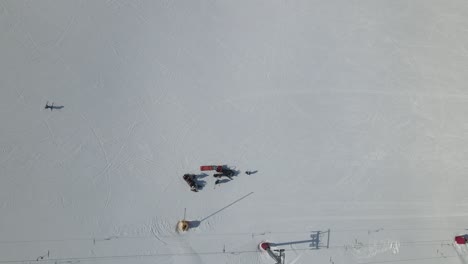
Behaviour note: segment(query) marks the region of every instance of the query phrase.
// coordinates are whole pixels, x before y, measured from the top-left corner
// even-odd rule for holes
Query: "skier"
[[[184,174],[183,178],[187,183],[190,186],[191,190],[191,191],[198,192],[198,186],[195,180],[196,180],[196,175],[190,174]]]
[[[48,100],[44,108],[45,109],[50,109],[51,111],[55,109],[61,109],[65,107],[63,106],[58,106],[54,105],[54,104],[53,102],[50,106],[48,103]]]
[[[222,177],[226,177],[230,179],[231,180],[233,179],[231,175],[227,175],[222,173],[217,173],[213,174],[213,177],[218,178],[220,178],[216,181],[220,181],[219,179]]]
[[[235,172],[232,170],[228,168],[223,167],[219,167],[215,170],[223,175],[229,178],[231,178],[231,176],[234,176]]]
[[[48,102],[47,102],[44,109],[50,109],[52,111],[54,108],[54,103],[51,104],[53,105],[48,105]]]

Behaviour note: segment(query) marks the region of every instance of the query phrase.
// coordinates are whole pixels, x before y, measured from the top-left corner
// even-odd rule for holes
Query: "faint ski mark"
[[[355,243],[351,245],[345,245],[345,249],[350,249],[353,254],[354,255],[359,258],[371,258],[383,253],[390,251],[393,254],[399,254],[400,245],[399,241],[383,240],[385,241],[375,241],[369,244],[365,244],[355,239]]]
[[[30,33],[28,32],[26,32],[26,38],[29,40],[33,47],[35,57],[32,58],[33,61],[35,61],[39,59],[41,53],[38,45],[33,39]]]
[[[106,181],[108,185],[106,197],[106,199],[104,203],[104,209],[108,207],[111,199],[112,191],[110,184],[110,176],[109,172],[115,162],[120,156],[123,150],[126,146],[130,137],[133,133],[134,129],[137,124],[137,122],[136,122],[129,128],[129,132],[124,143],[123,143],[116,156],[110,162],[105,151],[102,141],[97,135],[94,130],[90,125],[90,127],[98,141],[101,147],[106,159],[106,165],[103,170],[96,175],[95,174],[94,179],[98,179],[99,178],[103,175],[105,175]],[[87,120],[82,114],[81,116],[86,122]]]
[[[104,207],[105,210],[109,205],[112,193],[111,188],[109,185],[108,189],[105,202]],[[108,179],[108,184],[110,184],[109,181],[110,180],[108,177],[107,181]]]
[[[119,9],[120,9],[125,6],[119,1],[117,0],[109,0],[107,1],[106,1],[108,5],[115,6]]]
[[[136,12],[136,15],[144,24],[149,25],[148,19],[143,15],[141,14],[143,13],[141,9],[134,5],[135,2],[129,1],[125,3],[128,3],[131,8]]]
[[[121,154],[127,145],[130,137],[133,133],[134,129],[137,124],[137,122],[135,122],[129,129],[129,131],[125,141],[120,148],[118,152],[112,160],[107,164],[103,170],[93,177],[98,178],[103,175],[108,174],[109,171],[117,159],[120,158]]]
[[[154,229],[155,228],[151,228],[151,232],[154,237],[165,245],[167,245],[167,243],[157,235]]]
[[[115,171],[120,171],[121,167],[126,166],[132,166],[135,161],[140,160],[138,156],[132,156],[130,157],[129,157],[123,161],[118,163],[113,169]],[[135,168],[135,171],[139,172],[141,171],[137,169],[139,168]]]
[[[190,119],[190,122],[186,122],[180,132],[177,138],[177,143],[173,145],[174,149],[175,154],[176,153],[184,149],[183,147],[185,143],[185,138],[189,135],[192,130],[191,128],[196,124],[197,124],[199,119],[198,117],[193,117],[193,115]]]
[[[299,261],[299,260],[302,256],[302,254],[299,254],[297,257],[292,260],[289,264],[294,264]],[[294,251],[295,253],[295,250]]]
[[[98,242],[109,241],[118,239],[121,237],[117,236],[113,235],[115,236],[111,236],[103,238],[95,238],[93,239],[93,243],[95,246],[96,242]]]
[[[1,147],[1,152],[5,154],[5,158],[0,162],[0,164],[7,163],[13,156],[14,151],[15,153],[16,147],[12,147],[8,145]]]
[[[259,233],[253,233],[251,234],[252,238],[259,236],[265,236],[263,235],[271,234],[271,232],[269,231],[265,232]]]
[[[301,115],[301,117],[305,118],[306,119],[310,119],[311,115],[308,113],[307,113],[301,108],[296,104],[294,102],[288,101],[287,104],[288,104],[290,108],[294,109],[295,112]]]
[[[60,203],[63,209],[64,208],[66,207],[65,204],[65,200],[63,196],[64,195],[60,195],[59,200],[60,198]]]
[[[94,128],[92,127],[89,128],[92,130],[94,137],[95,135],[96,140],[98,140],[98,143],[103,154],[106,161],[106,164],[109,164],[109,160],[108,155],[104,147],[104,143],[103,142],[97,134]]]
[[[47,120],[44,120],[44,124],[45,124],[49,134],[51,138],[51,140],[56,147],[58,147],[58,144],[56,143],[55,136],[53,133],[53,132],[48,123]]]
[[[80,114],[80,115],[85,122],[87,123],[98,143],[106,161],[106,166],[109,166],[110,161],[109,160],[107,152],[105,150],[103,141],[100,138],[97,134],[95,130],[91,125],[87,118],[82,114]]]
[[[26,106],[27,105],[24,97],[24,89],[20,91],[17,90],[20,88],[17,88],[16,91],[18,95],[18,101],[21,101],[24,106]]]
[[[138,105],[140,108],[141,112],[142,112],[144,117],[148,123],[151,127],[156,128],[156,126],[151,120],[147,112],[144,108],[144,103],[142,98],[140,97],[138,97],[139,103],[138,101]],[[167,137],[166,139],[163,135],[159,135],[163,140],[164,142],[167,141]]]
[[[454,242],[453,241],[452,246],[460,260],[462,264],[468,264],[468,253],[467,249],[465,245],[464,244],[462,248],[462,246]]]
[[[177,178],[173,177],[172,178],[169,182],[169,183],[166,184],[162,191],[162,193],[166,193],[168,188],[169,188],[170,184],[171,186],[172,184],[175,180]],[[157,204],[157,207],[162,201],[161,199]]]
[[[158,95],[156,98],[151,94],[147,88],[145,88],[145,89],[149,95],[152,104],[161,104],[161,103],[168,95],[169,89],[167,86],[163,85],[158,85],[157,83],[153,83],[154,86],[159,88],[159,92],[156,94]],[[161,63],[159,59],[154,59],[156,60],[153,60],[159,67],[162,75],[170,79],[174,79],[173,75],[170,71],[168,67],[162,63]]]
[[[59,35],[54,45],[57,47],[60,47],[61,44],[73,25],[75,24],[75,16],[72,16],[69,20],[66,26]]]
[[[112,50],[115,55],[116,56],[121,60],[122,60],[120,52],[119,52],[115,46],[115,44],[114,44],[109,45],[111,46]]]
[[[205,263],[202,259],[199,254],[196,253],[196,252],[190,244],[182,237],[178,237],[176,241],[180,243],[179,247],[182,248],[186,249],[189,252],[185,252],[183,253],[188,253],[192,255],[196,258],[196,261],[191,263],[198,263],[202,264]]]
[[[368,234],[375,233],[379,232],[384,230],[384,228],[378,228],[380,229],[372,230],[368,230]]]

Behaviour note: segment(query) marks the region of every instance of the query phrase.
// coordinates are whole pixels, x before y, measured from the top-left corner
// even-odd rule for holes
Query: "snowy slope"
[[[466,174],[468,155],[468,34],[468,3],[460,0],[292,1],[15,1],[0,1],[0,263],[258,263],[275,263],[268,255],[259,252],[257,246],[264,239],[286,248],[286,263],[367,263],[468,263],[468,248],[453,245],[453,236],[467,232],[468,206]],[[211,173],[202,179],[207,185],[198,193],[191,192],[181,176],[185,173],[200,173],[199,165],[226,164],[242,172],[232,181],[215,188]],[[175,224],[182,219],[186,207],[188,219],[200,225],[184,234],[175,233]],[[309,240],[315,232],[329,230],[331,235],[321,236],[318,250]],[[47,101],[63,108],[51,111],[43,108]],[[257,174],[245,175],[244,170],[258,170]]]

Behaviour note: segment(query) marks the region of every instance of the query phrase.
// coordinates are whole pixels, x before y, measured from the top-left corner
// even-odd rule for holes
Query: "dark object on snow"
[[[54,103],[53,103],[50,105],[48,105],[48,102],[47,102],[44,108],[45,109],[50,109],[52,111],[54,109],[61,109],[65,106],[54,106]]]
[[[235,172],[232,170],[228,168],[222,167],[218,167],[216,170],[216,172],[220,172],[223,176],[230,177],[234,176]]]
[[[198,192],[199,187],[196,181],[196,175],[194,174],[184,174],[183,178],[187,183],[190,186],[191,190],[191,191]]]
[[[215,181],[214,188],[216,188],[216,186],[226,183],[230,181],[229,179],[218,179]]]
[[[468,240],[468,234],[464,234],[466,235],[460,235],[455,237],[455,242],[458,244],[466,244]]]
[[[234,176],[238,174],[240,172],[231,169],[229,168],[225,165],[202,165],[204,166],[200,166],[200,170],[203,171],[211,170],[215,170],[217,172],[212,176],[216,178],[226,177],[232,180],[232,176]]]
[[[248,175],[254,174],[258,172],[257,170],[253,171],[246,171],[245,173]]]
[[[217,178],[226,177],[230,179],[231,180],[232,180],[232,176],[223,174],[224,173],[216,173],[212,175],[214,176],[213,177]]]
[[[217,185],[229,182],[231,180],[227,179],[218,179],[215,181],[215,185]]]

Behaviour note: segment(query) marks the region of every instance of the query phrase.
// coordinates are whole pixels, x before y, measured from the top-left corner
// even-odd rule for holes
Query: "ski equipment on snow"
[[[221,165],[204,165],[200,166],[200,168],[201,171],[206,171],[215,170],[217,171],[222,169],[224,167]]]

